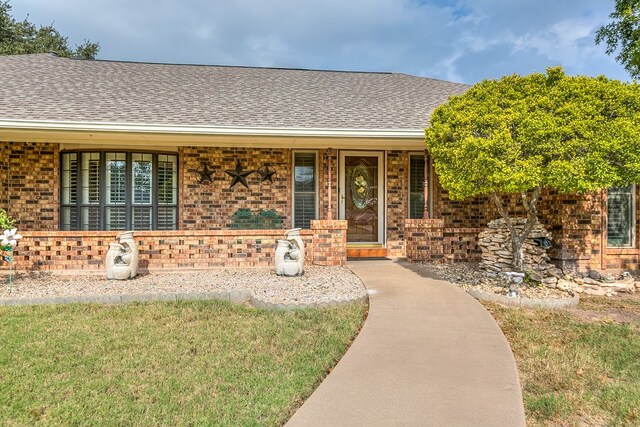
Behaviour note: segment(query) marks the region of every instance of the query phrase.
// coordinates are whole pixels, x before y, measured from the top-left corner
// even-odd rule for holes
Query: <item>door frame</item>
[[[384,245],[386,241],[386,203],[385,199],[386,193],[386,179],[385,181],[386,172],[385,151],[370,151],[348,150],[340,150],[339,155],[339,169],[338,192],[339,219],[346,220],[345,185],[346,187],[345,160],[346,156],[378,157],[378,189],[377,193],[378,203],[378,242],[356,242],[363,244],[371,243],[372,244],[380,244]]]

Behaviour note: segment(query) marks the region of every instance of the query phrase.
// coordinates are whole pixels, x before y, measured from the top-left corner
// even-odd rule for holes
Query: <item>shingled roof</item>
[[[0,121],[14,120],[190,126],[212,126],[319,129],[422,129],[427,125],[433,109],[453,95],[462,93],[468,89],[468,85],[395,73],[350,72],[271,68],[164,64],[68,59],[49,54],[0,56]]]

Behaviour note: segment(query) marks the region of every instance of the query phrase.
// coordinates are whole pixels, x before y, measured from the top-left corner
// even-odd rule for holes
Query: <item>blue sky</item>
[[[101,44],[100,59],[184,63],[287,67],[371,71],[392,71],[469,83],[513,73],[524,74],[543,71],[550,66],[562,65],[568,74],[600,75],[625,80],[630,79],[621,66],[604,53],[604,46],[594,45],[594,31],[607,22],[614,0],[305,0],[181,0],[11,0],[12,14],[17,19],[28,17],[34,24],[52,24],[74,44],[80,44],[86,37]]]

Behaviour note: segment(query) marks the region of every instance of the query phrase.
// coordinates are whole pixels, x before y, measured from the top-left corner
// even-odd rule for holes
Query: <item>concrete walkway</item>
[[[405,263],[385,260],[349,262],[349,266],[363,281],[369,290],[378,291],[371,295],[369,316],[360,334],[338,365],[290,420],[287,426],[525,426],[524,412],[517,370],[509,345],[495,321],[479,303],[461,290],[445,282],[419,275],[413,267]]]

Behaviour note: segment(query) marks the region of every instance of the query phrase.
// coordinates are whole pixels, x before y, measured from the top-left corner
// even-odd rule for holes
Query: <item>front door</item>
[[[384,193],[383,164],[384,158],[382,152],[369,152],[343,151],[340,155],[340,219],[346,219],[348,224],[347,243],[384,243]]]

